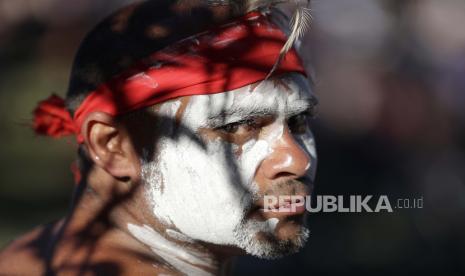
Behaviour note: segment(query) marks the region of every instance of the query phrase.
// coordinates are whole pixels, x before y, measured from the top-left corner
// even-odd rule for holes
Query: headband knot
[[[70,114],[68,110],[66,109],[64,100],[60,97],[54,94],[53,93],[50,97],[40,102],[36,108],[33,113],[34,115],[33,128],[36,133],[42,135],[50,136],[56,138],[77,134],[77,130]]]

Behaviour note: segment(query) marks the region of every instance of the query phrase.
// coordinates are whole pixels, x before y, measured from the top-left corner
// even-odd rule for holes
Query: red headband
[[[83,143],[83,138],[80,132],[81,127],[88,114],[97,111],[104,112],[114,116],[149,106],[178,97],[191,95],[212,94],[232,90],[265,79],[279,56],[280,51],[287,39],[283,32],[276,26],[269,22],[268,18],[260,13],[254,12],[239,20],[210,31],[185,39],[153,54],[136,64],[126,71],[100,86],[89,94],[77,109],[73,119],[65,108],[63,100],[54,94],[47,100],[41,102],[34,112],[34,128],[37,133],[55,137],[76,134],[79,142]],[[306,73],[294,49],[286,54],[274,74],[293,72]]]

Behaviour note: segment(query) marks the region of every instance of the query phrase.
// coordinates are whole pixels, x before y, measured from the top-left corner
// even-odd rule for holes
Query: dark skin
[[[129,183],[138,183],[140,176],[140,167],[139,160],[129,135],[125,126],[107,114],[95,112],[89,115],[83,127],[83,132],[85,136],[85,144],[95,164],[87,176],[87,184],[89,188],[83,194],[74,210],[70,216],[52,225],[39,228],[12,242],[0,255],[0,272],[8,274],[33,275],[40,275],[47,271],[61,275],[94,275],[114,272],[118,275],[152,275],[168,271],[148,249],[125,232],[117,224],[122,221],[145,221],[144,213],[133,211],[141,206],[133,199],[140,198],[140,186],[136,184],[130,186]],[[30,244],[45,250],[53,244],[53,256],[51,250],[45,253],[45,258],[51,258],[44,261],[42,256],[37,256],[35,247]],[[44,237],[43,233],[45,228],[52,229],[50,234]],[[154,263],[159,265],[154,267]]]
[[[154,275],[163,274],[176,275],[180,274],[177,270],[170,266],[152,250],[131,235],[125,226],[129,223],[137,225],[151,225],[154,229],[162,231],[164,226],[149,212],[150,208],[142,189],[140,155],[143,146],[153,142],[153,137],[145,134],[151,119],[139,120],[135,126],[116,119],[104,113],[95,112],[88,115],[82,129],[87,151],[94,164],[85,177],[85,188],[81,193],[70,215],[56,223],[38,228],[14,241],[0,253],[0,272],[9,275],[131,275]],[[254,181],[258,183],[260,194],[277,195],[308,194],[307,187],[296,180],[306,175],[310,158],[296,142],[291,134],[298,126],[287,124],[282,137],[271,155],[261,163],[256,172]],[[220,138],[240,144],[257,135],[268,125],[272,123],[273,117],[259,118],[260,126],[246,123],[221,129],[203,129],[198,132],[203,141]],[[215,260],[216,265],[205,270],[214,274],[225,274],[229,267],[231,256],[245,253],[238,248],[199,243],[194,245],[185,245],[185,249],[205,253]],[[303,220],[303,214],[289,214],[265,213],[259,209],[264,203],[259,200],[248,216],[263,220],[273,217],[279,218],[282,225],[276,234],[278,239],[288,239],[296,235]],[[189,97],[183,97],[181,107],[189,103]],[[295,185],[273,184],[295,181]],[[287,162],[290,156],[293,162]]]

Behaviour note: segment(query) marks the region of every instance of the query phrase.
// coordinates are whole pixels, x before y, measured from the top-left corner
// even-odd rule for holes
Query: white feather
[[[294,46],[295,42],[302,38],[309,29],[310,28],[310,24],[312,20],[311,10],[304,6],[298,6],[296,7],[294,12],[290,21],[290,29],[291,31],[288,38],[286,42],[280,51],[279,57],[275,63],[267,76],[268,79],[278,67],[285,56],[290,49]]]
[[[208,0],[209,4],[228,5],[232,5],[238,10],[244,10],[248,12],[255,10],[266,10],[279,4],[283,4],[288,3],[293,5],[295,9],[290,21],[290,33],[286,42],[280,51],[278,58],[267,76],[268,79],[278,67],[288,51],[294,46],[295,42],[302,38],[309,28],[312,20],[311,10],[307,6],[310,0]]]

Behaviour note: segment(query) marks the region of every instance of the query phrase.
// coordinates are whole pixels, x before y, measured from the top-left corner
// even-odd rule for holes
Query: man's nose
[[[266,178],[273,180],[281,177],[285,177],[293,179],[299,178],[305,175],[308,171],[311,165],[310,162],[310,157],[306,151],[297,143],[287,126],[285,126],[281,137],[276,141],[272,147],[273,151],[268,158],[265,159],[262,164],[263,173]]]

